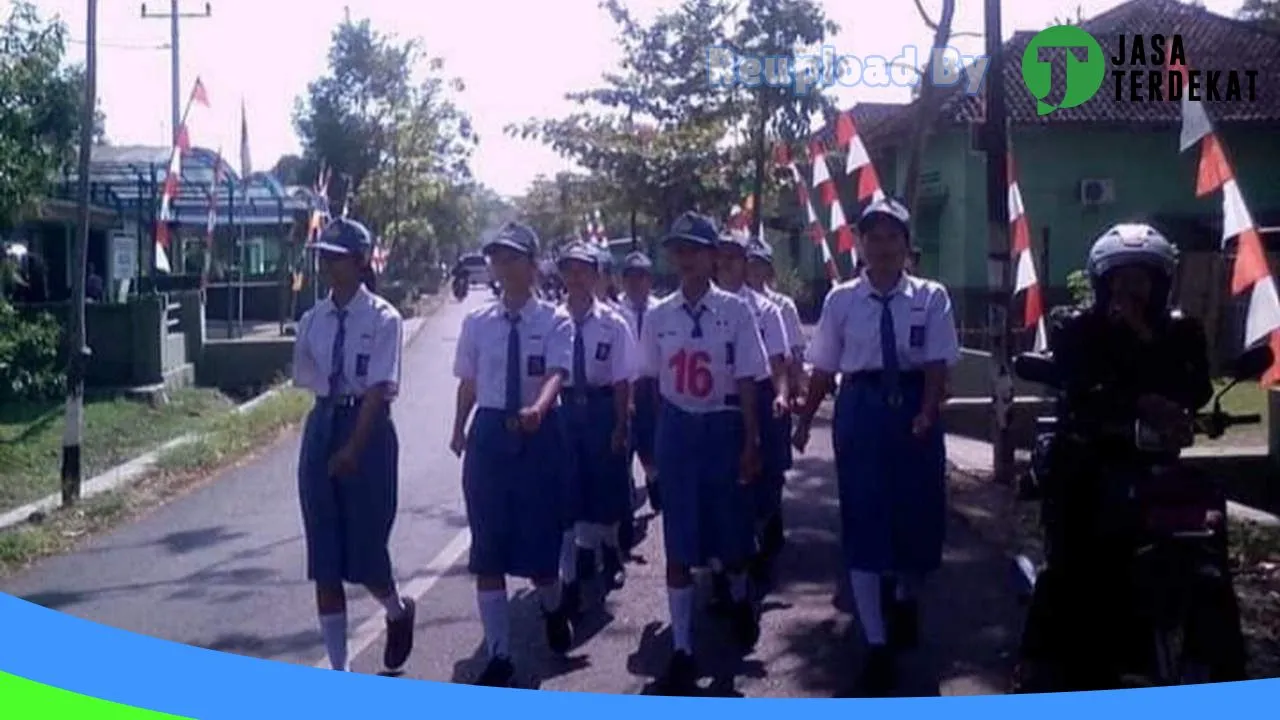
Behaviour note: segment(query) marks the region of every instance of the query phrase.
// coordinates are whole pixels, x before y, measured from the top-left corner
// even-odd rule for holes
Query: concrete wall
[[[227,391],[240,391],[247,388],[265,387],[288,377],[290,372],[294,342],[293,338],[255,338],[242,340],[216,340],[207,342],[197,365],[197,383],[202,386],[215,387]]]

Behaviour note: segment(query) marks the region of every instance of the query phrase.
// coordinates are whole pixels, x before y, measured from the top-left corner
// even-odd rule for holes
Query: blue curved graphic
[[[656,713],[692,717],[710,712],[730,712],[735,720],[778,720],[780,712],[844,719],[867,713],[905,720],[945,716],[950,720],[1046,720],[1106,716],[1210,717],[1235,708],[1273,712],[1280,697],[1280,679],[1241,683],[1062,695],[862,700],[669,698],[495,689],[333,672],[205,650],[106,627],[0,594],[0,672],[93,698],[196,720],[236,720],[301,718],[422,717],[510,717],[631,718],[652,720]]]

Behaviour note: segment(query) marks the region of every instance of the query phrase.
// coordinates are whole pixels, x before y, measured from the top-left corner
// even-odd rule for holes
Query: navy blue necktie
[[[700,306],[695,310],[686,304],[682,307],[686,313],[690,318],[693,324],[693,328],[690,336],[695,339],[703,337],[703,330],[701,324],[701,319],[706,310],[706,306]]]
[[[637,327],[637,337],[641,334],[642,330],[645,310],[645,305],[640,305],[636,307]]]
[[[900,371],[896,340],[896,334],[894,320],[891,308],[892,295],[887,296],[873,296],[883,305],[880,320],[880,340],[885,387],[889,394],[890,398],[897,398],[899,390],[899,375]]]
[[[518,328],[521,316],[517,313],[508,312],[507,319],[510,324],[507,343],[506,392],[506,409],[512,413],[518,413],[522,406],[521,375],[521,357],[520,338]]]
[[[573,365],[572,380],[573,387],[580,393],[585,392],[588,386],[586,369],[585,348],[585,341],[583,331],[586,321],[585,317],[581,320],[575,321],[575,331],[572,361]]]
[[[345,308],[334,310],[338,322],[331,353],[331,372],[328,379],[330,399],[337,397],[341,388],[344,371],[345,357],[345,339],[346,333],[345,322],[347,311]]]

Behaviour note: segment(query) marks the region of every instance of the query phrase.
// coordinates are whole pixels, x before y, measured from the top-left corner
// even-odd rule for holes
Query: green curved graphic
[[[187,720],[191,719],[123,705],[77,694],[0,672],[0,704],[4,708],[0,715],[9,720]]]
[[[1041,116],[1047,115],[1058,109],[1072,108],[1085,103],[1097,94],[1105,78],[1107,63],[1100,45],[1094,37],[1084,30],[1075,26],[1054,26],[1041,31],[1030,40],[1022,59],[1022,74],[1026,87],[1037,100],[1037,114]],[[1065,80],[1066,84],[1062,100],[1056,106],[1045,101],[1053,90],[1052,63],[1039,57],[1041,48],[1062,48],[1066,50]],[[1084,49],[1088,55],[1082,61],[1073,53],[1072,49]]]

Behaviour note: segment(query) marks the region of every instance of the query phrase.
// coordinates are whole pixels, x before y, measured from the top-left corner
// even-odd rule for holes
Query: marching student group
[[[452,367],[458,382],[451,450],[462,459],[462,486],[471,539],[469,561],[488,661],[476,684],[515,686],[507,578],[525,578],[536,587],[548,648],[559,655],[573,648],[576,623],[599,597],[583,590],[587,579],[600,578],[608,591],[623,587],[633,536],[633,459],[643,470],[647,502],[660,517],[672,651],[657,691],[672,696],[697,694],[695,571],[706,571],[711,581],[710,615],[724,621],[744,654],[756,645],[772,565],[784,546],[783,487],[794,453],[806,450],[815,413],[828,396],[835,395],[831,431],[839,496],[843,568],[868,649],[860,676],[867,695],[892,694],[898,656],[917,643],[920,585],[941,563],[945,513],[945,451],[939,416],[949,368],[960,356],[950,298],[943,285],[914,275],[908,210],[888,198],[871,204],[858,219],[858,274],[828,292],[811,339],[804,338],[794,300],[774,289],[772,250],[695,212],[680,215],[661,241],[679,285],[673,293],[652,297],[652,260],[633,251],[617,273],[608,251],[586,243],[570,243],[554,256],[566,295],[558,306],[538,297],[539,239],[531,227],[509,222],[482,247],[501,296],[466,314]],[[313,245],[332,293],[300,319],[294,361],[294,383],[317,396],[301,443],[298,484],[306,541],[308,578],[314,583],[321,636],[333,669],[348,669],[345,584],[364,585],[386,610],[385,667],[404,667],[412,651],[416,608],[396,587],[388,546],[397,504],[399,445],[391,411],[401,378],[402,317],[362,282],[373,242],[367,228],[346,218],[331,222]]]

